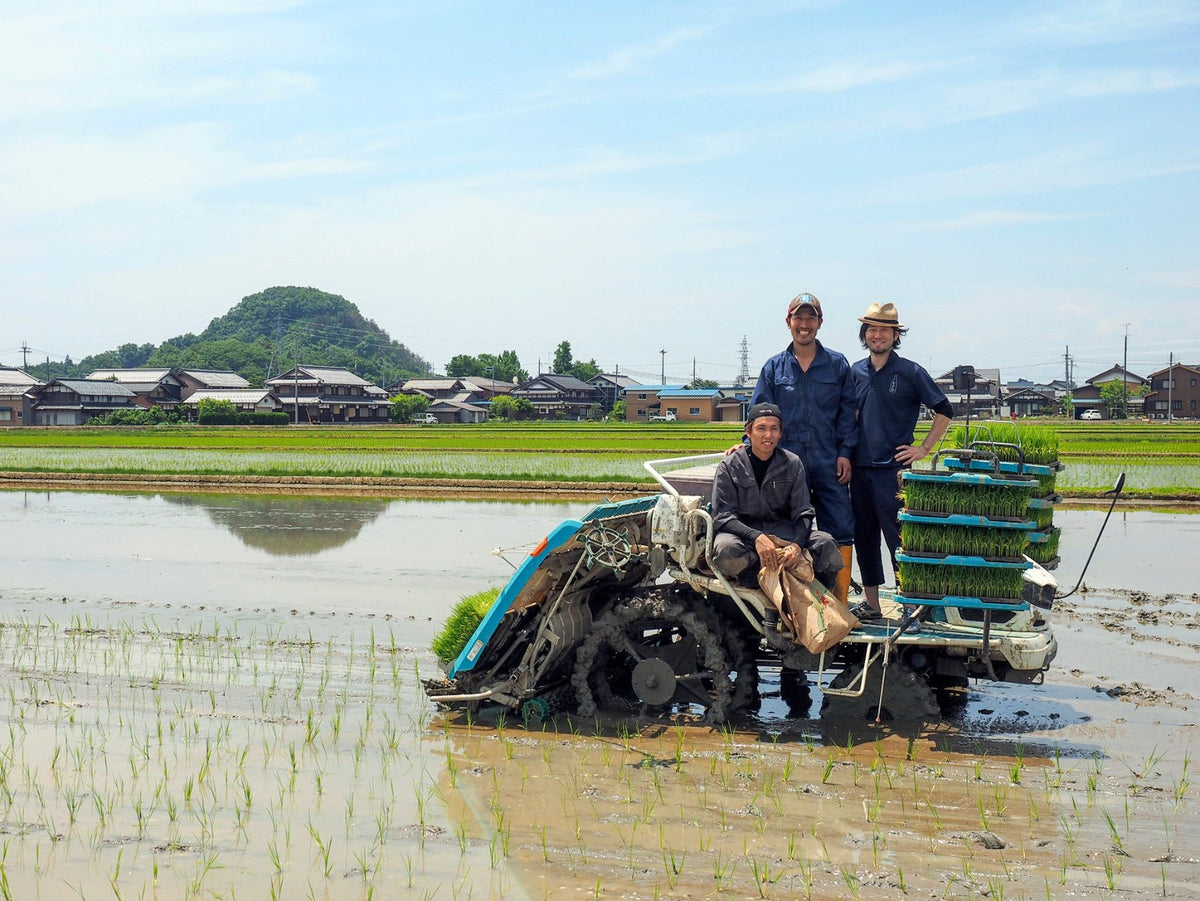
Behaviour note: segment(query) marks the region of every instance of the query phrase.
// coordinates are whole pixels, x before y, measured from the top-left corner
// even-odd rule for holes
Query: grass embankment
[[[269,428],[185,427],[0,429],[0,471],[36,475],[91,473],[142,476],[234,476],[444,480],[485,480],[498,483],[545,482],[602,485],[650,482],[642,466],[643,460],[720,452],[740,437],[738,424],[666,424],[523,423],[462,426],[313,427]],[[1111,487],[1120,471],[1127,471],[1126,493],[1146,498],[1200,498],[1200,423],[1151,424],[1140,422],[1065,423],[1037,419],[1038,424],[1053,424],[1059,435],[1059,457],[1069,468],[1059,476],[1057,490],[1064,495],[1088,496]]]

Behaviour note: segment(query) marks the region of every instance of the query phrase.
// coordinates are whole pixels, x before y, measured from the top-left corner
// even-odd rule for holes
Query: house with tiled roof
[[[133,368],[131,369],[96,369],[87,376],[87,380],[106,380],[116,382],[130,389],[134,395],[134,403],[146,409],[156,406],[172,409],[177,408],[182,396],[183,381],[169,368]]]
[[[1003,386],[998,368],[973,368],[973,375],[968,388],[956,388],[954,384],[954,370],[946,372],[934,379],[935,383],[942,389],[954,410],[954,418],[966,417],[969,413],[972,419],[1000,416],[1000,411]]]
[[[1147,378],[1152,391],[1143,398],[1146,415],[1152,419],[1200,419],[1200,365],[1175,364],[1153,373]]]
[[[180,368],[173,371],[182,383],[181,399],[186,400],[196,391],[201,389],[214,390],[231,390],[246,389],[250,387],[249,381],[234,371],[219,370],[187,369]]]
[[[280,401],[282,410],[288,413],[294,423],[336,423],[375,424],[388,422],[391,404],[386,391],[344,368],[306,365],[298,365],[277,377],[267,380],[266,385]]]
[[[30,391],[43,383],[38,379],[22,369],[4,366],[0,366],[0,427],[20,426],[29,424],[31,404]]]
[[[629,376],[618,373],[601,373],[588,380],[588,384],[599,390],[601,397],[600,403],[605,413],[610,412],[617,401],[622,399],[625,391],[640,384],[637,380]]]
[[[30,391],[31,400],[30,425],[83,425],[93,418],[107,415],[115,411],[138,409],[140,405],[135,402],[135,392],[122,383],[107,379],[56,379],[35,387]]]
[[[282,403],[269,388],[200,388],[192,390],[179,406],[180,411],[187,413],[190,419],[194,419],[199,403],[205,399],[232,403],[238,412],[255,413],[267,413],[282,411]]]
[[[1125,369],[1119,363],[1089,378],[1072,392],[1073,415],[1076,419],[1086,410],[1095,410],[1106,411],[1106,405],[1101,398],[1101,389],[1106,385],[1115,383],[1119,385],[1124,381],[1129,415],[1141,416],[1143,408],[1142,387],[1148,385],[1148,380]]]
[[[531,402],[537,418],[587,419],[593,406],[600,404],[601,395],[599,390],[573,376],[553,373],[544,373],[514,388],[510,395],[515,398],[525,398]]]

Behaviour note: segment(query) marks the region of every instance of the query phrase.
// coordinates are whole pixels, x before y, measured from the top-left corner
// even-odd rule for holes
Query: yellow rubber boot
[[[847,603],[849,587],[851,579],[851,568],[853,556],[853,545],[840,546],[843,563],[843,567],[838,573],[833,593],[843,604]]]

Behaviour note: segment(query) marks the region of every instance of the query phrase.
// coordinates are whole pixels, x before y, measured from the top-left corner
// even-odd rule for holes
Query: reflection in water
[[[161,498],[173,504],[202,509],[212,522],[228,530],[246,545],[274,555],[311,556],[349,543],[357,537],[364,526],[376,520],[389,505],[387,498],[309,497],[289,495],[161,494]]]

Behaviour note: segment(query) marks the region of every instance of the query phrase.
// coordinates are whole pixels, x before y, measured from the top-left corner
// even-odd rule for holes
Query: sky
[[[744,354],[751,375],[787,344],[786,302],[802,290],[818,295],[826,312],[819,339],[853,359],[862,357],[857,320],[872,302],[893,301],[909,330],[900,352],[939,374],[961,363],[1000,369],[1004,380],[1063,378],[1069,353],[1077,382],[1124,360],[1141,376],[1177,360],[1200,364],[1200,3],[1151,0],[1100,2],[558,2],[199,0],[6,0],[0,12],[0,363],[44,362],[200,332],[244,297],[276,285],[304,285],[341,295],[439,371],[455,355],[516,351],[527,371],[547,371],[559,341],[569,340],[575,357],[650,383],[737,379]]]

